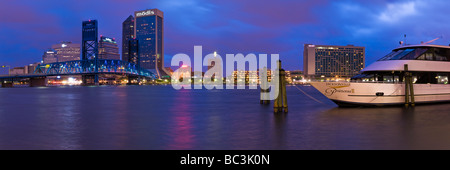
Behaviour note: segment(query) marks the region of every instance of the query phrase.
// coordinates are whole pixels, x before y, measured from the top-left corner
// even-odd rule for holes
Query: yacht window
[[[390,60],[397,60],[405,56],[411,52],[415,50],[416,49],[406,49],[404,50],[399,54],[395,56],[390,58]]]
[[[394,80],[393,76],[386,75],[384,76],[383,77],[383,81],[386,82],[394,82]]]
[[[417,56],[420,56],[428,50],[427,48],[417,48],[417,49],[402,57],[401,59],[404,60],[413,60],[417,58],[419,57]]]
[[[448,55],[449,57],[450,53],[448,49],[435,49],[435,61],[445,61],[449,60],[447,58]]]
[[[405,50],[396,50],[398,51],[393,51],[384,57],[378,60],[381,61],[388,60],[392,58],[394,56],[395,56],[404,51]]]
[[[417,58],[417,60],[433,60],[433,50],[430,50],[428,51]]]
[[[422,60],[439,61],[449,61],[450,54],[450,50],[448,49],[430,48],[432,49],[430,49],[418,57],[417,56],[417,60]]]

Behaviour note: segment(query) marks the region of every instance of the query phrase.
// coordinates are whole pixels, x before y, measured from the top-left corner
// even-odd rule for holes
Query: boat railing
[[[368,81],[356,80],[352,80],[348,81],[342,80],[337,81],[333,80],[324,80],[322,81],[315,81],[318,82],[341,82],[356,83],[373,83],[388,84],[404,84],[404,82],[394,81]]]
[[[363,81],[357,80],[353,80],[348,82],[361,83],[373,83],[388,84],[404,84],[404,82],[394,81]]]

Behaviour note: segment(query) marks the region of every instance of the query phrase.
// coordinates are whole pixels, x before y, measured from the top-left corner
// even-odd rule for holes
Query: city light
[[[74,79],[76,78],[70,77],[66,80],[63,80],[62,83],[64,85],[80,85],[83,83],[81,82],[83,81],[79,80]]]

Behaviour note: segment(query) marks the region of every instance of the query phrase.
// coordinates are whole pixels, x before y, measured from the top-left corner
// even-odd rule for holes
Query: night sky
[[[169,67],[172,56],[178,53],[185,53],[193,57],[193,45],[203,45],[203,55],[216,51],[224,57],[226,53],[279,53],[286,70],[302,70],[303,44],[310,44],[345,45],[366,46],[366,65],[371,63],[399,45],[399,41],[403,41],[403,35],[407,34],[407,44],[416,44],[442,36],[443,38],[436,41],[432,44],[446,45],[450,44],[450,2],[443,0],[407,0],[403,1],[383,0],[371,1],[281,0],[274,1],[264,0],[144,0],[131,1],[123,0],[1,0],[0,5],[0,65],[20,66],[41,61],[43,52],[54,44],[64,41],[81,42],[81,21],[96,18],[99,22],[99,34],[116,38],[120,48],[121,44],[122,23],[128,16],[139,10],[158,8],[164,12],[165,36],[165,65]]]

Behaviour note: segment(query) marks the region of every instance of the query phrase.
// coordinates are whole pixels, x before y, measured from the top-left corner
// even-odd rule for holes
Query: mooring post
[[[409,81],[408,77],[409,79],[408,70],[408,65],[406,64],[404,64],[404,77],[405,81],[404,79],[405,91],[405,107],[408,107],[409,103],[409,99],[408,95],[409,91],[408,87],[409,85]]]
[[[283,69],[281,69],[281,62],[282,61],[278,60],[278,68],[274,71],[276,71],[275,74],[276,76],[278,72],[278,79],[279,81],[277,85],[276,84],[276,89],[278,89],[278,95],[274,102],[274,112],[276,113],[281,112],[284,110],[285,113],[287,113],[288,109],[286,91],[286,89],[285,84],[286,86],[285,79],[285,70]]]
[[[280,109],[282,109],[281,106],[281,89],[280,91],[281,87],[281,82],[278,83],[278,85],[277,83],[275,88],[278,90],[278,95],[274,102],[274,113],[277,113],[281,111]]]
[[[279,74],[281,74],[280,78],[281,84],[281,90],[283,102],[283,106],[282,106],[285,113],[289,112],[288,111],[287,99],[286,88],[286,77],[285,79],[286,74],[284,69],[281,69],[281,73]]]
[[[259,75],[260,79],[260,86],[261,90],[260,99],[260,104],[269,104],[270,102],[270,100],[268,100],[270,96],[269,91],[270,91],[269,89],[267,75],[267,67],[265,67],[261,70],[260,71]]]
[[[407,73],[409,74],[409,79],[408,77],[409,81],[409,90],[410,90],[409,94],[411,98],[410,97],[411,106],[414,107],[415,105],[414,93],[413,82],[412,74],[411,72]]]
[[[414,93],[413,82],[412,73],[408,71],[408,64],[404,64],[404,68],[405,74],[404,72],[405,82],[405,106],[408,107],[409,105],[409,104],[414,107],[415,105]]]

